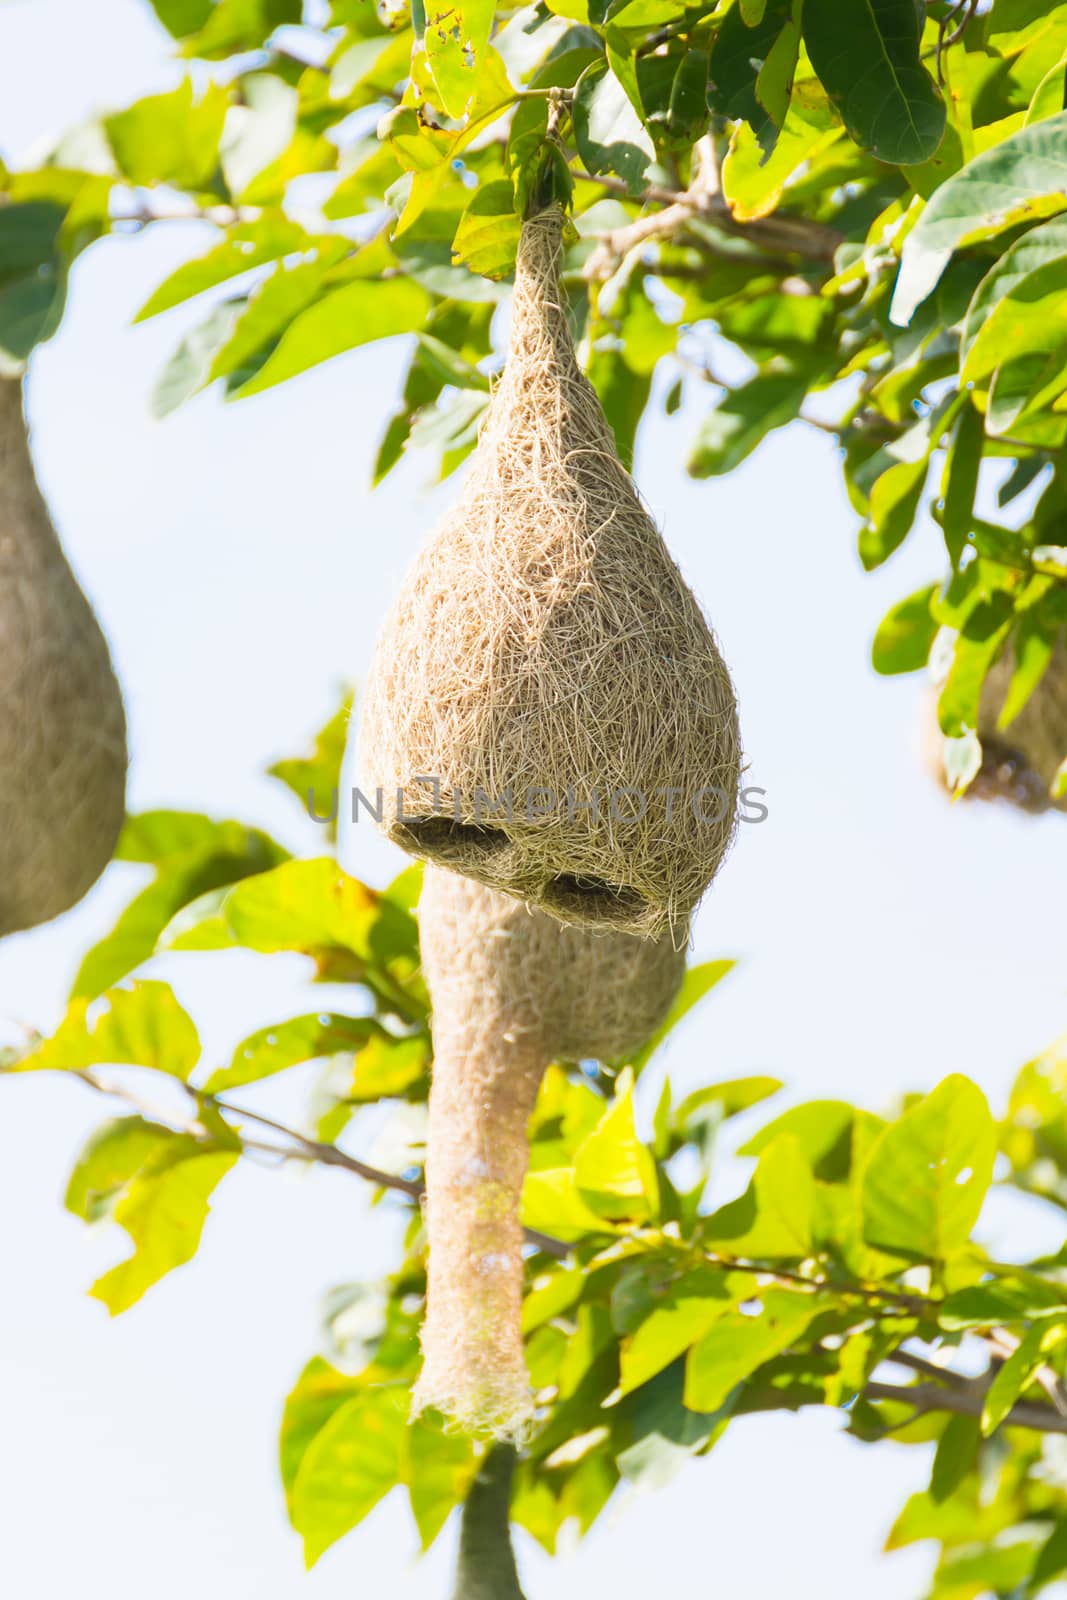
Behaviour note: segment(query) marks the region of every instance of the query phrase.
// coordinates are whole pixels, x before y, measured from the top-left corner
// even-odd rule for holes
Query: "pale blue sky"
[[[743,967],[679,1036],[665,1061],[678,1085],[759,1071],[783,1076],[794,1095],[846,1094],[873,1105],[962,1069],[1000,1103],[1014,1070],[1067,1021],[1062,914],[1051,891],[1063,883],[1062,823],[1031,824],[983,808],[950,808],[921,772],[917,756],[918,680],[878,681],[867,667],[870,635],[886,607],[940,570],[931,529],[877,575],[863,576],[831,442],[799,425],[777,435],[730,480],[696,485],[681,470],[699,404],[678,419],[651,417],[641,438],[636,475],[678,559],[711,615],[738,683],[752,780],[769,790],[770,821],[747,829],[696,923],[696,954],[742,956]],[[453,487],[423,495],[427,464],[416,459],[372,496],[368,465],[402,370],[403,342],[351,354],[257,399],[226,407],[210,393],[161,425],[148,418],[147,398],[160,365],[200,307],[133,329],[130,316],[167,270],[205,246],[205,229],[183,224],[97,245],[77,267],[64,329],[34,363],[29,396],[39,471],[71,557],[107,628],[127,699],[132,741],[131,809],[167,804],[254,819],[313,851],[314,829],[256,773],[272,757],[295,750],[331,707],[335,683],[364,672],[375,630],[394,585]],[[36,1600],[67,1591],[95,1600],[179,1600],[198,1592],[240,1600],[385,1594],[406,1600],[444,1595],[451,1537],[420,1565],[405,1504],[394,1498],[306,1577],[282,1508],[273,1459],[281,1398],[317,1341],[317,1297],[331,1282],[373,1275],[389,1261],[389,1228],[366,1214],[361,1188],[340,1175],[239,1172],[220,1193],[199,1258],[114,1324],[83,1290],[126,1244],[114,1229],[94,1235],[60,1209],[61,1190],[75,1150],[106,1109],[71,1084],[34,1079],[0,1084],[0,1424],[1,1590]],[[575,1556],[552,1566],[522,1541],[529,1596],[641,1595],[668,1577],[696,1596],[890,1599],[919,1592],[928,1553],[876,1554],[903,1495],[926,1480],[927,1452],[852,1446],[832,1414],[744,1421],[664,1494],[623,1500]],[[0,153],[14,165],[44,136],[100,105],[119,105],[174,80],[165,37],[140,0],[15,0],[0,7]],[[197,1016],[209,1055],[308,1000],[301,961],[236,955],[160,965]],[[130,892],[134,869],[118,868],[75,913],[0,947],[0,1015],[50,1026],[79,956]],[[1030,1211],[990,1214],[1000,1251],[1061,1242]],[[344,845],[349,869],[381,882],[401,860],[362,827]],[[268,1103],[296,1108],[303,1082],[298,1072]]]

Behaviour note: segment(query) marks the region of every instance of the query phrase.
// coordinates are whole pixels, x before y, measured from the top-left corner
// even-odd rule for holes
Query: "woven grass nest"
[[[1033,816],[1052,811],[1067,813],[1067,798],[1054,800],[1049,792],[1058,769],[1067,757],[1067,650],[1062,639],[1057,642],[1049,665],[1025,705],[1004,729],[998,726],[1016,664],[1015,652],[1008,648],[994,664],[985,679],[980,700],[977,732],[982,746],[982,766],[963,797],[1005,803]],[[936,695],[930,694],[926,710],[925,755],[930,770],[946,790],[949,786],[943,762],[943,738],[938,725]]]
[[[360,789],[373,801],[380,790],[385,833],[409,852],[531,903],[572,925],[684,937],[690,911],[711,881],[734,834],[740,755],[735,696],[715,639],[622,466],[596,394],[577,364],[561,291],[562,214],[556,206],[523,224],[516,275],[509,357],[493,398],[460,501],[417,558],[384,624],[366,687],[360,745]]]
[[[34,475],[19,381],[0,377],[0,937],[42,923],[69,908],[85,894],[111,858],[124,817],[127,758],[124,710],[104,636],[65,558]]]
[[[431,997],[434,1056],[427,1148],[428,1307],[423,1332],[424,1365],[415,1393],[415,1408],[434,1407],[471,1432],[511,1437],[519,1432],[533,1409],[521,1335],[523,1272],[520,1200],[528,1159],[527,1127],[545,1068],[553,1059],[618,1058],[642,1045],[664,1019],[684,975],[685,957],[666,936],[656,942],[613,931],[598,934],[575,929],[466,878],[428,867],[419,910],[423,966]]]

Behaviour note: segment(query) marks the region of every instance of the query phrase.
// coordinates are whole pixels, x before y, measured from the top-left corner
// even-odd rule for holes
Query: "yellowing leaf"
[[[458,119],[464,116],[475,90],[494,15],[494,0],[459,0],[450,4],[445,0],[425,5],[424,45],[430,70],[443,108],[449,116]]]
[[[659,1199],[658,1184],[654,1160],[637,1136],[634,1118],[632,1074],[626,1073],[620,1077],[615,1100],[596,1127],[579,1147],[575,1159],[575,1179],[583,1198],[594,1211],[609,1218],[646,1220],[657,1212]]]
[[[200,1057],[200,1043],[194,1023],[166,983],[150,980],[139,980],[126,986],[113,988],[94,1001],[84,998],[74,999],[56,1033],[19,1061],[16,1070],[73,1070],[100,1065],[135,1065],[152,1068],[186,1080]]]
[[[814,106],[798,101],[791,105],[773,152],[766,161],[757,135],[748,122],[739,122],[731,136],[730,145],[722,170],[722,188],[733,215],[739,221],[753,220],[767,215],[775,209],[789,180],[798,169],[844,136],[844,130],[836,124],[828,104]]]

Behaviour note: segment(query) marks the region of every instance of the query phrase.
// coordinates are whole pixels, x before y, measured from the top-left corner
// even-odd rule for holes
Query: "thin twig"
[[[1067,1416],[1067,1393],[1057,1374],[1047,1363],[1043,1363],[1034,1371],[1034,1380],[1042,1387],[1054,1408],[1063,1416]],[[1007,1359],[1017,1350],[1021,1341],[1018,1337],[1006,1329],[996,1328],[987,1334],[982,1335],[1001,1359]]]
[[[276,1133],[289,1142],[287,1147],[249,1141],[248,1146],[259,1153],[275,1155],[284,1160],[301,1160],[349,1172],[380,1188],[400,1193],[417,1204],[423,1196],[424,1186],[421,1182],[383,1171],[362,1161],[333,1145],[315,1139],[260,1113],[198,1090],[182,1082],[181,1087],[193,1103],[198,1113],[206,1106],[238,1120],[252,1123]],[[69,1074],[95,1091],[121,1100],[147,1119],[163,1123],[204,1142],[209,1142],[213,1136],[198,1115],[187,1119],[176,1116],[173,1110],[159,1108],[144,1100],[123,1083],[99,1077],[92,1069],[79,1069]],[[526,1228],[525,1240],[544,1253],[562,1260],[570,1254],[570,1246],[538,1230]]]
[[[843,239],[843,234],[825,224],[779,212],[766,217],[744,222],[734,218],[724,197],[719,193],[708,194],[700,205],[693,205],[691,192],[657,184],[650,185],[633,195],[625,180],[608,174],[594,175],[572,165],[574,177],[630,199],[637,205],[686,206],[687,220],[700,217],[727,233],[754,243],[771,255],[794,254],[810,259],[830,262]]]
[[[779,1266],[740,1261],[714,1252],[704,1252],[704,1261],[730,1271],[748,1273],[799,1285],[808,1289],[855,1297],[881,1304],[889,1302],[895,1310],[905,1310],[913,1315],[924,1316],[936,1308],[937,1302],[922,1296],[888,1286],[865,1285],[857,1282],[843,1283],[823,1277],[814,1277]]]
[[[942,1367],[930,1360],[900,1348],[884,1358],[886,1363],[904,1367],[922,1375],[957,1388],[971,1384],[970,1379],[950,1368]]]

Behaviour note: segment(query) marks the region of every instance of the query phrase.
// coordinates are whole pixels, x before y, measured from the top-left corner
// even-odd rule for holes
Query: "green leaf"
[[[946,545],[953,567],[957,566],[972,529],[976,494],[978,487],[984,444],[984,430],[982,417],[972,404],[967,403],[962,408],[946,458],[942,489],[944,505],[942,525]]]
[[[859,541],[859,552],[864,569],[871,572],[896,551],[911,532],[922,496],[928,472],[929,460],[927,456],[917,461],[899,461],[880,474],[871,488],[868,521],[861,531]]]
[[[698,1342],[715,1322],[732,1309],[736,1302],[728,1287],[726,1273],[707,1273],[702,1274],[705,1286],[698,1294],[695,1285],[682,1284],[651,1312],[630,1337],[623,1340],[620,1352],[620,1389],[623,1394],[631,1392],[665,1369]]]
[[[229,90],[210,84],[199,99],[194,98],[193,82],[186,77],[176,90],[143,99],[128,109],[104,119],[104,127],[122,175],[134,185],[169,184],[196,192],[209,188],[217,170],[223,126],[229,101]]]
[[[938,1441],[931,1472],[930,1497],[938,1505],[953,1495],[975,1466],[980,1436],[978,1418],[958,1415],[949,1418]]]
[[[1061,626],[1058,616],[1048,615],[1039,605],[1022,612],[1013,634],[1015,666],[1006,696],[997,719],[998,729],[1007,729],[1029,701],[1052,661]]]
[[[405,1399],[396,1389],[369,1389],[348,1399],[318,1430],[303,1453],[293,1486],[291,1515],[294,1528],[303,1536],[306,1564],[310,1568],[329,1547],[358,1524],[401,1479],[405,1444]]]
[[[656,1215],[660,1201],[654,1158],[637,1137],[634,1115],[632,1073],[626,1072],[619,1077],[614,1101],[596,1127],[578,1147],[574,1165],[575,1179],[583,1200],[595,1212],[610,1219],[623,1218],[645,1220]]]
[[[46,200],[31,200],[22,202],[9,202],[0,207],[0,284],[35,272],[55,259],[59,249],[61,232],[67,215],[66,207]]]
[[[583,1272],[565,1267],[537,1278],[524,1300],[522,1314],[522,1331],[526,1336],[568,1309],[580,1299],[586,1285]]]
[[[172,1129],[139,1116],[125,1116],[104,1124],[95,1131],[81,1152],[71,1173],[64,1200],[67,1209],[87,1222],[96,1222],[111,1214],[116,1198],[137,1175],[149,1160],[167,1148],[176,1136]]]
[[[961,384],[977,383],[1005,362],[1036,353],[1044,354],[1052,348],[1067,341],[1067,262],[1061,257],[1046,263],[1013,282],[988,310],[969,347],[959,375]]]
[[[992,1434],[1006,1418],[1014,1405],[1030,1384],[1046,1356],[1067,1338],[1067,1326],[1044,1323],[1028,1329],[1013,1352],[998,1370],[986,1395],[981,1418],[981,1430],[984,1437]]]
[[[213,309],[203,321],[187,333],[161,372],[152,391],[151,404],[152,413],[158,420],[168,416],[205,388],[212,379],[215,363],[219,353],[229,342],[244,311],[244,301],[225,301]]]
[[[1030,1579],[1031,1590],[1036,1590],[1049,1583],[1067,1569],[1067,1515],[1056,1523],[1046,1542],[1042,1547]]]
[[[569,1167],[529,1171],[524,1182],[522,1206],[522,1218],[525,1226],[567,1241],[574,1241],[591,1234],[611,1234],[615,1226],[590,1207],[577,1186],[574,1171]]]
[[[818,1177],[828,1182],[841,1180],[848,1175],[855,1109],[844,1101],[818,1100],[792,1108],[774,1119],[739,1148],[737,1154],[744,1156],[759,1156],[780,1136],[789,1135],[796,1139],[805,1159]]]
[[[358,1104],[389,1098],[403,1097],[425,1100],[431,1054],[429,1037],[425,1032],[412,1036],[397,1038],[383,1030],[375,1029],[358,1052],[346,1098]]]
[[[749,23],[737,6],[727,12],[719,29],[710,55],[708,101],[713,111],[732,120],[744,120],[753,128],[765,150],[771,149],[776,133],[775,124],[756,95],[759,78],[784,28],[790,24],[792,9],[791,0],[769,0],[758,22]]]
[[[200,1043],[194,1023],[175,997],[169,985],[158,981],[140,980],[125,987],[112,989],[93,1001],[81,997],[72,1001],[56,1032],[21,1059],[15,1070],[77,1070],[98,1065],[129,1064],[152,1068],[186,1081],[200,1057]]]
[[[317,955],[335,947],[365,960],[387,963],[400,956],[413,957],[418,945],[415,920],[398,906],[343,871],[331,857],[289,862],[238,883],[235,887],[180,916],[163,940],[167,948],[184,950],[225,948],[239,946],[263,953],[294,951]]]
[[[739,221],[754,220],[769,214],[776,208],[790,179],[803,167],[841,137],[841,131],[826,100],[813,99],[810,104],[798,98],[782,112],[781,130],[770,156],[760,143],[760,137],[747,122],[739,123],[732,134],[728,151],[722,167],[722,188],[733,216]],[[762,86],[769,70],[776,66],[777,45],[760,75],[758,87]],[[788,24],[781,37],[796,42],[796,31]],[[780,306],[780,297],[776,295],[773,303]]]
[[[1067,57],[1063,57],[1049,69],[1034,91],[1027,109],[1025,123],[1029,124],[1040,121],[1055,115],[1065,109],[1065,96],[1067,92],[1065,85],[1065,69],[1067,69]]]
[[[185,54],[207,59],[222,59],[233,54],[262,49],[276,28],[300,23],[302,10],[301,0],[216,0],[200,32],[185,44]]]
[[[162,24],[173,37],[181,39],[199,31],[210,15],[215,0],[150,0],[152,7]]]
[[[66,299],[67,275],[60,238],[67,215],[66,208],[41,199],[0,205],[0,358],[18,367],[25,362],[36,345],[50,337],[60,323]]]
[[[939,587],[935,584],[918,591],[890,609],[880,623],[872,645],[872,664],[875,671],[885,676],[916,671],[926,666],[930,650],[938,630],[938,624],[931,614],[930,604]]]
[[[654,146],[617,76],[607,66],[586,72],[581,79],[572,112],[576,145],[586,170],[595,175],[614,172],[625,181],[632,193],[638,192],[650,162],[654,159]]]
[[[745,1111],[782,1090],[782,1081],[766,1076],[750,1076],[709,1085],[691,1093],[682,1099],[675,1112],[675,1124],[684,1132],[689,1131],[696,1120],[706,1120],[709,1111],[718,1123]]]
[[[680,1361],[636,1392],[632,1400],[619,1407],[616,1415],[628,1422],[634,1441],[616,1455],[616,1463],[621,1474],[630,1484],[649,1490],[666,1487],[692,1456],[705,1450],[723,1430],[729,1418],[728,1406],[711,1416],[687,1410],[684,1404],[684,1363]]]
[[[317,817],[333,810],[334,814],[324,825],[327,839],[335,840],[337,835],[337,799],[353,708],[354,690],[346,689],[336,712],[316,735],[312,751],[308,756],[277,761],[267,769],[269,775],[286,785],[308,811]]]
[[[131,1116],[107,1125],[94,1136],[74,1168],[65,1198],[68,1209],[92,1222],[107,1214],[130,1234],[135,1253],[99,1279],[89,1291],[115,1315],[127,1309],[168,1272],[190,1260],[196,1254],[214,1188],[239,1159],[239,1149],[214,1149],[193,1138]]]
[[[961,368],[973,344],[996,307],[1037,269],[1060,260],[1067,250],[1067,217],[1054,217],[1048,221],[1027,231],[1010,246],[982,279],[975,290],[967,310],[960,343]]]
[[[287,1505],[291,1518],[293,1488],[300,1465],[311,1442],[335,1413],[354,1395],[364,1392],[365,1385],[362,1379],[341,1372],[320,1357],[314,1357],[305,1367],[285,1403],[279,1441],[279,1467]]]
[[[415,331],[423,325],[432,302],[423,288],[404,276],[385,281],[359,280],[333,290],[295,317],[260,370],[236,392],[242,397],[259,393],[337,355],[371,341]]]
[[[812,64],[855,141],[879,159],[894,164],[919,164],[934,155],[944,134],[946,107],[920,58],[921,18],[913,0],[855,0],[843,7],[835,0],[805,0],[802,30]]]
[[[259,371],[266,359],[276,348],[282,336],[300,314],[318,301],[323,294],[327,278],[345,254],[345,241],[338,239],[320,247],[312,258],[291,266],[283,262],[253,289],[231,336],[215,354],[208,379],[227,378],[227,388],[234,387]]]
[[[861,1196],[865,1239],[876,1247],[929,1260],[945,1260],[966,1246],[990,1185],[996,1148],[996,1127],[981,1089],[964,1077],[954,1073],[898,1120],[888,1125],[872,1146],[863,1176]]]
[[[293,1018],[251,1034],[236,1047],[230,1066],[214,1071],[204,1087],[207,1093],[218,1094],[234,1087],[263,1080],[294,1065],[333,1055],[360,1050],[381,1027],[373,1018],[350,1017],[333,1013],[324,1013]]]
[[[1011,629],[1013,610],[1011,595],[1000,589],[987,601],[983,600],[971,611],[954,643],[950,669],[938,699],[938,716],[941,729],[949,738],[960,738],[977,729],[982,688],[989,670],[1001,652]]]
[[[1062,210],[1067,202],[1067,112],[1025,128],[975,157],[937,189],[903,243],[901,261],[890,312],[892,323],[906,327],[916,308],[935,287],[954,252],[963,245],[992,236],[1027,219],[1034,220]]]
[[[782,1134],[762,1151],[753,1179],[743,1195],[714,1212],[703,1226],[710,1246],[721,1245],[733,1256],[755,1259],[804,1259],[813,1249],[815,1186],[811,1168],[804,1156],[800,1142],[793,1134]]]
[[[938,1311],[938,1324],[950,1332],[964,1331],[969,1328],[1028,1322],[1033,1319],[1067,1313],[1067,1290],[1061,1285],[1031,1276],[1021,1280],[997,1280],[958,1290],[946,1297]]]
[[[452,1510],[464,1500],[478,1466],[470,1439],[441,1425],[424,1413],[414,1419],[405,1433],[406,1459],[403,1473],[422,1549],[427,1550],[444,1526]]]
[[[736,967],[736,960],[723,959],[698,964],[687,968],[682,984],[663,1022],[655,1033],[631,1060],[635,1071],[639,1073],[682,1019]],[[777,1080],[766,1079],[761,1081],[777,1085]]]
[[[144,321],[250,270],[294,252],[310,249],[312,238],[299,224],[292,222],[280,212],[266,212],[256,222],[236,225],[228,231],[225,239],[204,256],[183,264],[160,284],[138,312],[135,321]]]
[[[443,110],[454,119],[463,119],[475,89],[488,42],[494,14],[493,0],[462,0],[457,4],[426,4],[423,41],[430,73],[438,92]]]
[[[418,346],[415,360],[439,379],[442,388],[448,385],[458,388],[477,390],[481,393],[488,393],[490,388],[489,379],[476,367],[471,365],[443,340],[425,332],[421,332],[416,335]]]
[[[157,880],[128,904],[111,932],[84,956],[71,995],[90,998],[117,982],[154,953],[161,931],[181,909],[205,893],[267,869],[287,859],[287,853],[266,834],[235,822],[218,822],[199,814],[157,811],[127,819],[116,853],[118,860],[152,863],[157,867]]]
[[[496,280],[508,277],[514,269],[521,223],[516,214],[514,188],[510,180],[503,179],[483,185],[475,193],[457,228],[452,247],[454,258],[475,272]]]
[[[718,1319],[688,1355],[684,1393],[686,1406],[696,1412],[714,1412],[724,1404],[734,1387],[795,1342],[825,1306],[819,1296],[810,1293],[771,1289],[759,1291],[759,1311],[753,1315],[735,1309]]]
[[[758,374],[740,387],[727,393],[701,425],[687,464],[687,471],[696,478],[724,475],[741,463],[771,431],[788,423],[796,417],[807,395],[809,380],[807,374],[770,372]]]

